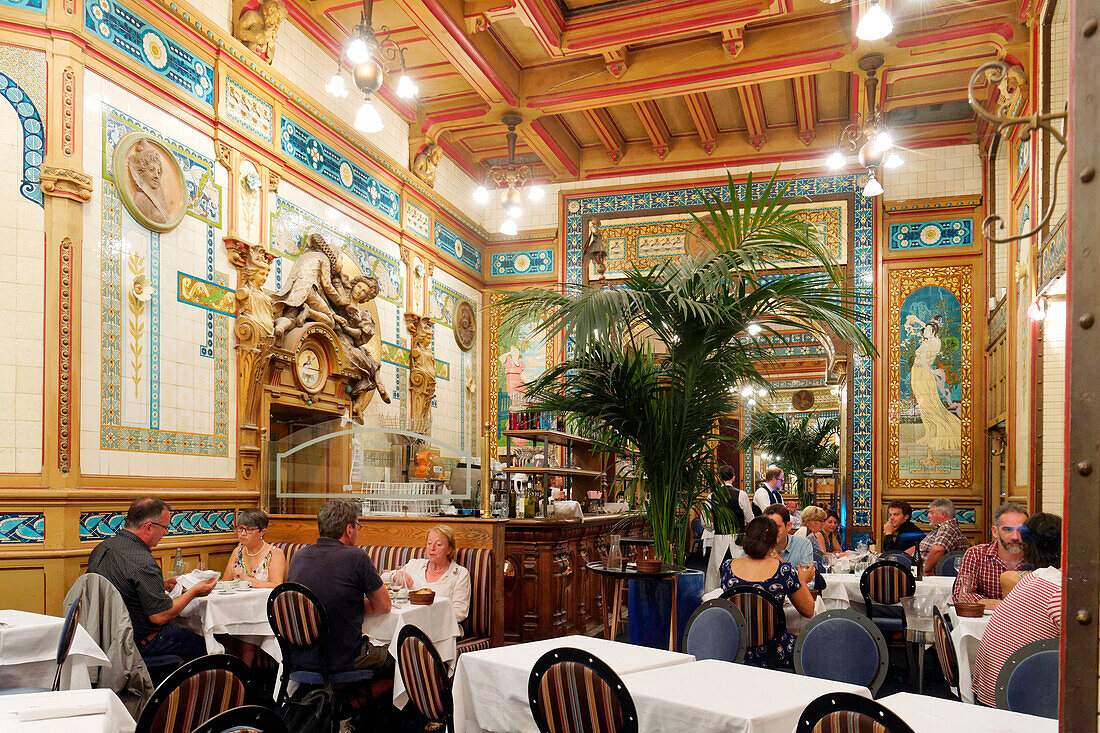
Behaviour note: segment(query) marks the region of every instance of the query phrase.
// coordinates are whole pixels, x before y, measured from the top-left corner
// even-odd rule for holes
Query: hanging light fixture
[[[383,127],[382,119],[372,102],[372,96],[381,88],[386,70],[383,65],[400,69],[400,77],[396,87],[397,96],[406,99],[413,99],[419,90],[406,71],[405,50],[390,38],[390,30],[385,26],[380,27],[380,34],[376,34],[372,26],[373,0],[364,0],[359,24],[354,28],[354,35],[343,47],[335,73],[326,85],[325,90],[331,95],[338,98],[348,97],[349,92],[342,75],[343,62],[345,58],[352,71],[352,77],[356,87],[364,94],[364,104],[357,112],[354,123],[356,129],[365,133],[379,132]]]
[[[500,204],[507,217],[501,225],[499,231],[504,235],[515,236],[518,230],[516,222],[523,214],[524,191],[529,201],[540,201],[545,194],[539,186],[530,183],[532,179],[532,170],[527,164],[517,163],[515,153],[517,138],[516,128],[523,120],[518,114],[509,113],[502,116],[502,121],[507,127],[508,158],[504,164],[491,167],[487,175],[487,184],[500,188]],[[479,205],[488,203],[490,196],[488,185],[481,185],[473,192],[474,199]]]
[[[884,63],[882,54],[870,54],[859,60],[858,67],[867,74],[864,82],[867,101],[867,113],[865,117],[857,113],[855,122],[845,127],[840,134],[837,149],[831,154],[826,162],[832,169],[841,169],[846,163],[845,153],[856,153],[859,165],[868,171],[868,179],[863,191],[863,196],[872,197],[883,194],[883,188],[876,175],[876,170],[881,166],[896,168],[903,164],[901,157],[893,150],[894,142],[890,133],[886,128],[883,113],[877,102],[877,71]]]
[[[892,21],[876,0],[867,10],[861,18],[856,30],[856,35],[858,39],[869,41],[882,39],[891,33],[893,29]]]

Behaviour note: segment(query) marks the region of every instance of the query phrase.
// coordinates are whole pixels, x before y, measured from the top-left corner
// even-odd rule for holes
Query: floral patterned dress
[[[750,586],[762,589],[774,595],[782,604],[790,594],[796,591],[802,586],[795,569],[788,563],[782,561],[772,577],[763,581],[750,581],[741,579],[731,572],[731,560],[727,559],[721,566],[721,585],[724,590],[736,586]],[[761,646],[749,648],[744,659],[745,664],[762,667],[772,666],[777,658],[783,667],[791,667],[793,663],[793,651],[795,636],[788,631],[779,638]]]

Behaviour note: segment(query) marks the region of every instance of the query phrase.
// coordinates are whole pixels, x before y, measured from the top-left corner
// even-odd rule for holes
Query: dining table
[[[860,587],[861,573],[828,573],[823,575],[827,586],[819,596],[815,604],[815,615],[827,610],[846,609],[854,607],[858,610],[863,610],[864,600]],[[914,595],[918,597],[928,595],[936,595],[946,597],[951,596],[954,578],[945,576],[927,576],[916,582]]]
[[[972,672],[973,664],[979,650],[981,641],[990,619],[991,611],[978,618],[964,617],[958,616],[953,606],[948,606],[948,617],[952,626],[951,639],[955,648],[959,671],[958,687],[960,698],[967,703],[974,703],[972,685]]]
[[[1059,729],[1059,720],[1023,714],[995,708],[985,707],[909,693],[898,693],[878,699],[881,704],[895,713],[917,733],[1056,733]]]
[[[844,692],[871,698],[871,692],[866,687],[718,660],[709,659],[622,675],[622,680],[632,698],[637,711],[640,731],[683,731],[725,733],[790,733],[795,729],[800,714],[811,701],[825,694]]]
[[[81,689],[52,692],[30,693],[0,696],[0,731],[7,733],[134,733],[136,725],[133,718],[114,692],[108,689]]]
[[[57,669],[56,656],[64,622],[64,618],[17,610],[0,610],[0,690],[18,687],[32,687],[51,688]],[[89,667],[110,667],[110,661],[84,628],[78,625],[68,656],[62,669],[61,689],[87,689],[91,688]]]
[[[464,653],[458,660],[452,683],[454,706],[454,733],[479,733],[486,730],[495,733],[538,733],[527,697],[529,677],[536,661],[547,652],[558,648],[569,647],[589,652],[611,667],[621,677],[633,673],[685,664],[695,660],[691,655],[585,636],[574,635]]]

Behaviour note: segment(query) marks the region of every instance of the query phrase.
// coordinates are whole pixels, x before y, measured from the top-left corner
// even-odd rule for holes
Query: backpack
[[[336,700],[333,691],[327,687],[313,689],[303,695],[289,698],[283,705],[279,712],[289,731],[296,733],[334,733],[340,729],[336,714]]]

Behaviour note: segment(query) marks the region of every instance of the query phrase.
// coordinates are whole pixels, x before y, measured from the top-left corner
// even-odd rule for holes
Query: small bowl
[[[662,561],[655,559],[640,559],[635,562],[638,573],[656,573],[661,571],[662,567]]]
[[[414,605],[431,605],[434,601],[436,591],[426,588],[410,592],[408,596],[410,602]]]
[[[985,607],[982,603],[955,602],[955,608],[956,616],[970,618],[979,618],[983,617],[985,611]]]

